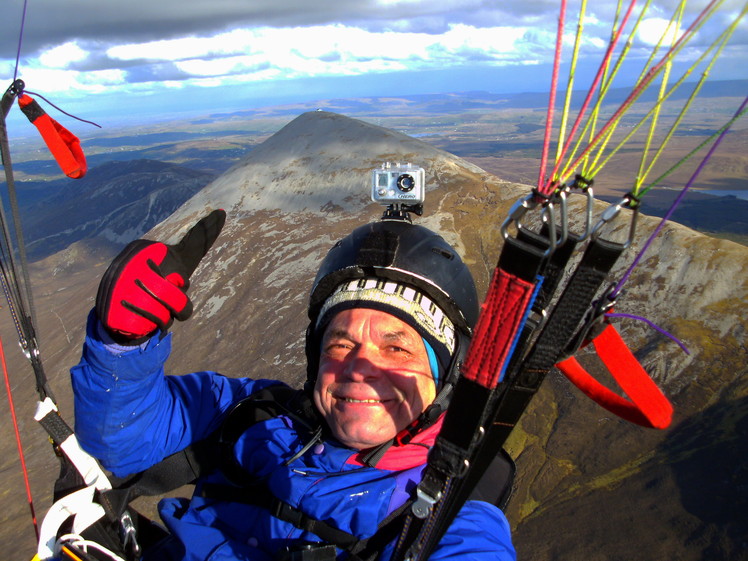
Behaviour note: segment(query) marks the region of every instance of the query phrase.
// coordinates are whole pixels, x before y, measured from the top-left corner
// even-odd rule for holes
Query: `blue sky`
[[[547,0],[500,1],[474,0],[213,0],[209,2],[189,0],[29,0],[18,72],[29,90],[41,93],[67,110],[89,118],[117,120],[185,112],[202,113],[329,98],[398,95],[486,90],[494,92],[547,91],[560,2]],[[591,74],[604,52],[615,15],[616,0],[596,0],[587,7],[579,72]],[[651,4],[633,40],[631,55],[637,70],[666,26],[677,2],[660,0]],[[10,85],[14,72],[23,0],[5,0],[0,27],[0,72]],[[748,78],[748,24],[743,20],[712,74],[713,79]],[[744,7],[745,1],[727,0],[678,58],[683,61],[693,59]],[[581,0],[570,1],[565,50],[569,53]],[[689,0],[683,29],[708,2]],[[635,78],[627,68],[619,76],[620,85],[630,85]]]

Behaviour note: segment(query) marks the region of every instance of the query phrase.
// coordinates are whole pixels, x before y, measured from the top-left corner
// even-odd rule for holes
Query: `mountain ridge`
[[[96,237],[114,244],[122,244],[146,231],[164,219],[191,195],[197,192],[214,177],[210,174],[154,160],[137,159],[124,162],[108,162],[91,169],[84,179],[74,182],[62,180],[46,186],[50,194],[42,197],[37,196],[21,207],[24,218],[24,232],[30,257],[36,259],[46,257],[82,239]]]

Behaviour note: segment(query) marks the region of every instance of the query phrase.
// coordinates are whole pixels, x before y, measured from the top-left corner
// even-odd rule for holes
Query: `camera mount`
[[[411,212],[421,217],[423,213],[423,204],[420,203],[415,205],[399,204],[391,204],[387,207],[382,216],[382,220],[403,220],[413,223],[410,214]]]

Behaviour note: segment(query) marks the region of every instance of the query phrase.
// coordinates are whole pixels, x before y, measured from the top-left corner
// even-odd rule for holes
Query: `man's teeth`
[[[373,399],[368,399],[362,400],[350,398],[344,398],[344,401],[352,403],[378,403],[381,401]]]

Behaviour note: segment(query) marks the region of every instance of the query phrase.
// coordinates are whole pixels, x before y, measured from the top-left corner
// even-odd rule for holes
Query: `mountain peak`
[[[301,211],[327,213],[331,208],[349,211],[363,207],[370,202],[370,171],[384,162],[408,162],[426,168],[427,192],[435,187],[435,178],[449,169],[456,173],[484,174],[479,168],[416,138],[366,122],[326,111],[318,110],[302,114],[249,153],[246,157],[206,187],[171,218],[176,220],[194,216],[206,208],[223,208],[235,216],[262,210]]]

